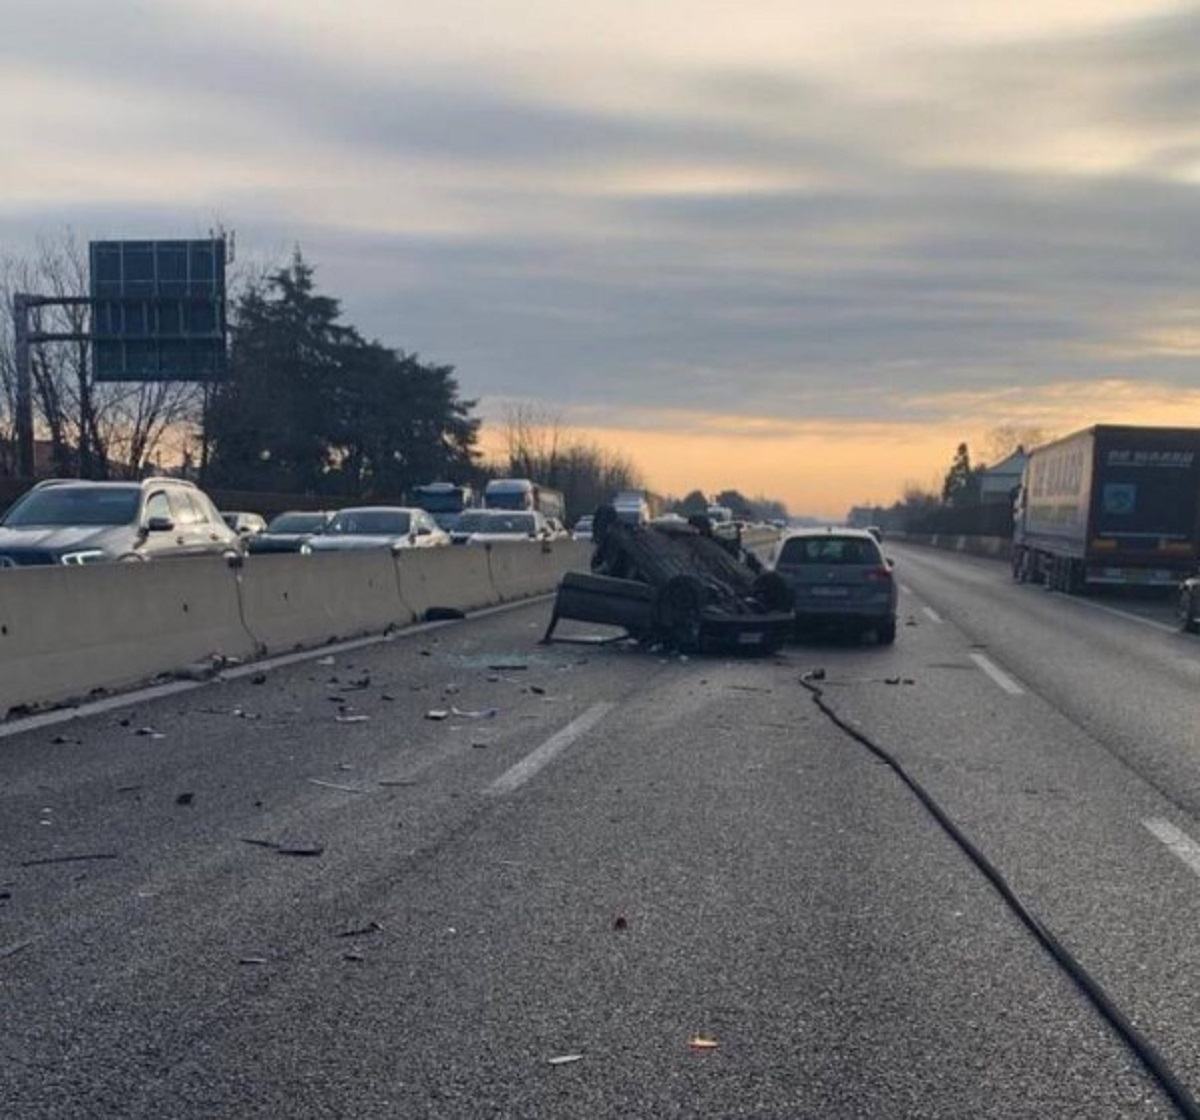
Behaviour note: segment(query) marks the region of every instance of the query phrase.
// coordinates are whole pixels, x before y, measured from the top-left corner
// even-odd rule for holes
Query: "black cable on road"
[[[891,753],[842,718],[826,701],[822,689],[813,682],[816,674],[805,674],[799,683],[810,692],[818,709],[836,726],[887,765],[913,793],[941,827],[994,887],[1009,908],[1072,980],[1141,1062],[1183,1116],[1189,1120],[1200,1120],[1200,1105],[1151,1043],[1120,1010],[1100,985],[1071,953],[1029,908],[1008,883],[1000,872],[962,831],[934,799]]]

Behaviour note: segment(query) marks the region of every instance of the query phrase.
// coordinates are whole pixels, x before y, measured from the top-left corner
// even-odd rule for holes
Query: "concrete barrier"
[[[248,556],[240,577],[241,601],[246,627],[254,637],[261,653],[276,653],[408,625],[415,620],[415,612],[401,599],[396,561],[387,550],[355,552]]]
[[[119,564],[76,567],[11,569],[0,572],[0,719],[12,708],[45,705],[83,698],[95,690],[123,688],[217,656],[244,658],[252,656],[256,645],[241,621],[236,572],[222,559],[216,557],[137,564]]]
[[[455,546],[447,548],[414,549],[401,552],[397,558],[401,599],[417,619],[424,618],[428,609],[440,607],[466,611],[492,605],[500,600],[492,583],[487,552],[483,547]]]
[[[592,551],[590,542],[563,540],[541,542],[497,542],[486,546],[492,585],[499,601],[506,602],[548,592],[555,590],[562,575],[570,569],[589,570]]]

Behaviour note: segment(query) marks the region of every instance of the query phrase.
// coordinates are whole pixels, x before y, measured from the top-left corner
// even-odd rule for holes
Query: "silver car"
[[[793,531],[783,538],[776,551],[772,568],[787,582],[792,591],[797,631],[833,629],[862,634],[872,630],[880,644],[892,644],[896,636],[897,590],[891,563],[885,558],[875,537],[867,530],[832,528]]]
[[[191,482],[167,477],[153,477],[138,481],[109,482],[72,479],[45,480],[32,486],[0,519],[0,568],[54,565],[75,565],[208,555],[237,556],[244,551],[241,539],[226,524],[209,498]]]
[[[394,552],[404,549],[441,546],[450,544],[450,536],[437,525],[432,516],[422,509],[407,507],[370,506],[341,509],[330,519],[320,533],[311,537],[301,545],[300,552],[306,554],[319,552],[388,549]]]

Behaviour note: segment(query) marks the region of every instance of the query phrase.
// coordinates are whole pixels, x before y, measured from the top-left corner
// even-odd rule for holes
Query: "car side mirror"
[[[431,530],[426,526],[421,526],[416,529],[415,536],[427,536],[431,534]]]
[[[173,531],[175,527],[174,521],[170,517],[164,516],[154,516],[148,519],[146,526],[146,531],[152,533]]]

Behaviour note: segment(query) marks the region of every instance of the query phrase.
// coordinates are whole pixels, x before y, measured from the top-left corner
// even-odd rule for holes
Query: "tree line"
[[[368,339],[343,320],[340,301],[318,290],[314,269],[297,250],[285,266],[238,279],[229,303],[229,374],[219,381],[98,382],[87,341],[40,344],[31,348],[35,425],[42,450],[39,473],[107,480],[177,470],[214,489],[297,494],[324,500],[400,501],[418,484],[440,480],[481,487],[495,475],[526,476],[562,491],[573,514],[591,511],[620,491],[648,488],[643,472],[629,457],[574,434],[557,415],[534,403],[509,404],[502,418],[502,448],[498,461],[486,462],[480,447],[482,420],[476,415],[477,401],[463,398],[454,367]],[[16,373],[13,349],[12,295],[19,292],[67,298],[88,292],[87,249],[69,234],[58,245],[43,245],[35,259],[0,259],[0,474],[15,475]],[[726,490],[709,498],[697,490],[680,499],[666,499],[664,506],[688,515],[712,504],[729,506],[738,517],[787,516],[782,503]],[[31,326],[37,332],[85,334],[89,323],[86,306],[39,307]]]

